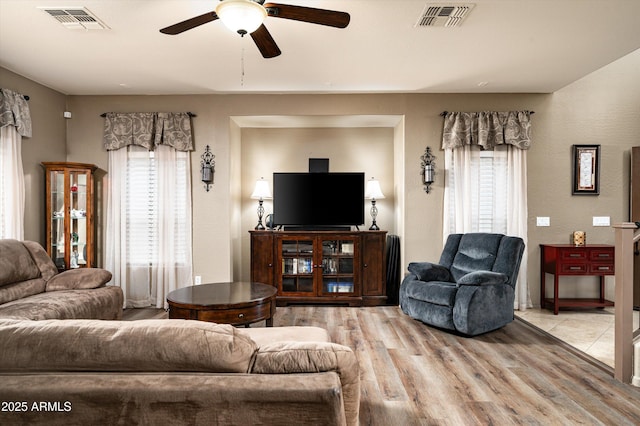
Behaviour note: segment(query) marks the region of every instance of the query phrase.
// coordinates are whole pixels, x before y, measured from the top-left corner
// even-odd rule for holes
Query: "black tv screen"
[[[356,226],[364,223],[364,173],[274,173],[273,178],[274,203],[273,224],[292,227],[311,228],[338,226]]]

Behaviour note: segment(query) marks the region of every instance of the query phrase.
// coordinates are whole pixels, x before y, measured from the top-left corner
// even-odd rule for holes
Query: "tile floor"
[[[549,309],[529,309],[525,311],[516,311],[516,316],[560,339],[609,366],[614,367],[614,307],[599,309],[561,310],[557,316]],[[634,330],[639,327],[639,312],[634,310]]]

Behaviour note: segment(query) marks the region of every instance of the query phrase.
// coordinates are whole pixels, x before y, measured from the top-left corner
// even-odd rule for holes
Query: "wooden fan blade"
[[[281,52],[275,41],[263,23],[258,29],[251,34],[251,36],[259,50],[264,58],[272,58],[280,55]]]
[[[211,11],[196,17],[192,18],[186,20],[167,27],[160,30],[161,33],[172,35],[176,35],[204,24],[218,19],[218,17],[215,11]]]
[[[346,28],[350,21],[350,15],[344,12],[290,5],[274,3],[267,3],[263,5],[267,11],[269,16],[274,17],[300,21],[339,28]]]

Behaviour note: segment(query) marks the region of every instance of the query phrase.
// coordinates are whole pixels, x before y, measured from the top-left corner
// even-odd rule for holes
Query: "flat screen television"
[[[353,172],[335,173],[273,173],[273,222],[274,226],[283,226],[290,229],[298,228],[305,229],[340,228],[364,224],[364,172]]]

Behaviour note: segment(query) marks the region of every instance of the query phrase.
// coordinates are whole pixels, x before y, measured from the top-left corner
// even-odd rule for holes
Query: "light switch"
[[[550,226],[550,217],[538,217],[536,218],[537,220],[536,225],[540,227],[542,226],[546,226],[546,227]]]
[[[610,226],[610,217],[607,216],[603,217],[598,217],[594,216],[593,218],[593,222],[592,222],[594,227],[599,226],[601,226],[605,227]]]

